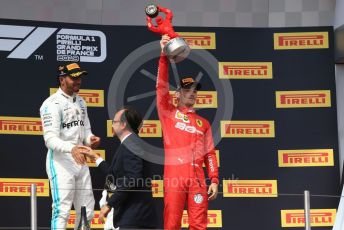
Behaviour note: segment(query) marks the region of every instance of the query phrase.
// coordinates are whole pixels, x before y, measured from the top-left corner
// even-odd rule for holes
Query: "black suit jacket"
[[[150,178],[152,177],[149,163],[142,158],[145,154],[139,143],[139,137],[133,133],[128,136],[118,148],[110,166],[104,161],[99,164],[98,168],[107,175],[112,175],[116,188],[113,194],[107,201],[109,206],[114,207],[114,219],[113,219],[115,227],[135,226],[149,228],[156,228],[157,224],[156,221],[157,217],[152,196]]]

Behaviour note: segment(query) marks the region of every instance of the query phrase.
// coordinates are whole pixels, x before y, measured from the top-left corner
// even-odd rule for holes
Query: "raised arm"
[[[152,22],[152,18],[151,18],[147,16],[146,15],[147,26],[149,30],[155,33],[159,33],[160,30],[156,27],[154,25]]]
[[[166,19],[170,21],[171,22],[172,22],[173,16],[173,12],[170,10],[166,8],[162,7],[159,5],[158,7],[159,11],[165,13],[166,17]]]
[[[172,103],[172,98],[169,93],[169,77],[168,60],[164,53],[162,51],[160,56],[159,63],[157,81],[156,87],[157,103],[157,107],[159,115],[159,117],[164,114],[162,113],[170,112],[175,108],[173,104]],[[168,36],[167,35],[163,35],[161,40],[160,43],[162,49],[166,43],[170,40]]]

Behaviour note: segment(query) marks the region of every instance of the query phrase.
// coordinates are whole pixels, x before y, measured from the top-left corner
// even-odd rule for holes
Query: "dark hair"
[[[138,134],[142,123],[142,117],[140,113],[134,108],[131,106],[125,106],[122,108],[124,111],[121,116],[120,119],[122,122],[126,122],[128,126],[126,127],[135,133]]]

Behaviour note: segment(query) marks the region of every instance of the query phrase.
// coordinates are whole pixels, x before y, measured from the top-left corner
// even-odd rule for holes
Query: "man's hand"
[[[96,149],[100,144],[100,137],[95,136],[91,136],[90,139],[90,146],[92,149]]]
[[[73,158],[76,162],[77,163],[81,165],[85,164],[86,162],[85,156],[82,154],[84,154],[93,150],[86,146],[82,146],[78,145],[73,147],[71,153]]]
[[[166,34],[162,36],[160,43],[161,48],[161,52],[163,53],[163,49],[168,42],[170,41],[170,37]]]
[[[81,153],[85,156],[84,157],[92,158],[90,159],[96,160],[100,157],[99,155],[95,153],[92,149],[88,147],[86,148],[89,148],[89,151],[84,151]]]
[[[106,218],[111,209],[111,207],[110,207],[106,204],[102,206],[100,212],[98,221],[103,224],[105,223],[104,217],[105,218]]]
[[[209,186],[208,193],[209,194],[211,194],[208,199],[209,200],[215,200],[217,198],[218,192],[218,184],[214,183],[213,183]]]

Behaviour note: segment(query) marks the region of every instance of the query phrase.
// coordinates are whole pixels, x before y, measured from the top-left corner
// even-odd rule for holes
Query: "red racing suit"
[[[167,58],[162,54],[159,61],[158,77],[156,86],[158,115],[162,125],[165,154],[164,179],[164,229],[180,229],[183,212],[186,202],[190,229],[206,229],[207,221],[208,198],[203,167],[203,163],[206,164],[208,176],[212,183],[218,183],[218,168],[210,124],[206,119],[196,114],[194,109],[183,107],[175,107],[172,103],[172,99],[169,93],[169,85],[168,62]]]

